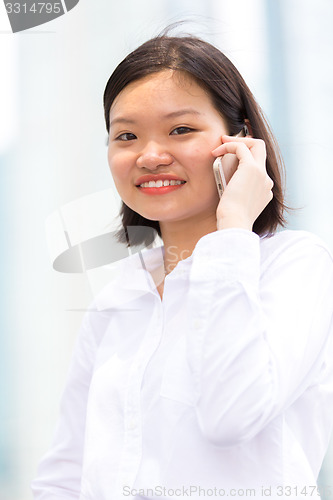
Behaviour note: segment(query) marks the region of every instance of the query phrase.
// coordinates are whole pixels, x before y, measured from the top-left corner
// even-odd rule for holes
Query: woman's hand
[[[212,153],[216,157],[231,153],[238,159],[238,166],[233,174],[229,171],[226,180],[230,179],[224,191],[218,206],[216,214],[217,218],[217,230],[236,227],[251,230],[256,219],[268,204],[273,197],[272,189],[274,184],[272,180],[268,175],[266,171],[266,148],[263,140],[246,137],[247,138],[241,138],[226,136],[222,136],[222,145],[217,147]]]

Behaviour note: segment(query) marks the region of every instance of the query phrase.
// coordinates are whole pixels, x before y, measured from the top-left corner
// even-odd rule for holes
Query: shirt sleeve
[[[84,438],[88,393],[91,379],[96,347],[96,340],[92,331],[90,320],[90,314],[86,313],[80,329],[74,350],[65,388],[61,399],[59,419],[51,447],[40,463],[37,476],[31,484],[34,500],[53,500],[66,499],[70,500],[79,499],[80,493],[81,474],[83,455]]]
[[[316,380],[322,367],[325,348],[333,331],[333,263],[332,256],[321,242],[309,233],[296,232],[304,235],[291,237],[289,243],[274,249],[265,261],[261,264],[260,239],[255,233],[240,229],[227,229],[208,234],[201,238],[194,249],[187,305],[187,311],[190,325],[186,338],[188,362],[194,379],[197,396],[196,410],[200,428],[207,439],[219,446],[227,447],[247,441],[256,435],[275,417],[295,401]]]

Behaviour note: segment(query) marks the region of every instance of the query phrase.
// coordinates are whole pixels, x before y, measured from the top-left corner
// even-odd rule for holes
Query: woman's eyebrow
[[[164,118],[172,118],[180,116],[187,114],[199,115],[203,114],[198,111],[198,110],[190,108],[186,108],[188,109],[183,109],[172,112],[164,116]]]
[[[187,109],[182,109],[168,113],[162,116],[163,119],[166,119],[173,118],[188,114],[197,115],[201,115],[202,113],[195,109],[189,108],[185,108]],[[113,126],[118,123],[132,124],[136,124],[136,120],[129,118],[120,116],[115,118],[110,122],[110,126]]]

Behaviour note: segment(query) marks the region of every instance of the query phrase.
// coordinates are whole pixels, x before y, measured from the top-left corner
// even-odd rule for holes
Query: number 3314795
[[[29,5],[26,3],[21,4],[21,3],[16,2],[14,3],[5,3],[6,10],[8,14],[18,14],[31,13],[36,14],[45,13],[50,14],[52,13],[57,14],[61,13],[61,2],[51,3],[40,3],[40,2]]]

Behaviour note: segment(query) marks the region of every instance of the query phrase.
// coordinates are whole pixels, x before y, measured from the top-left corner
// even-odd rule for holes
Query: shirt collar
[[[155,284],[151,274],[153,272],[160,276],[161,283],[165,276],[164,267],[164,257],[165,251],[163,245],[155,248],[141,250],[119,261],[117,272],[114,278],[100,293],[96,298],[96,305],[99,310],[106,310],[110,308],[118,311],[129,307],[128,303],[141,297],[147,294],[153,294],[158,297]],[[173,281],[180,277],[183,279],[188,277],[189,271],[192,261],[192,255],[178,262],[176,266],[165,278],[169,281]]]
[[[120,277],[126,285],[126,288],[131,289],[143,289],[147,290],[156,289],[151,274],[152,272],[159,273],[163,276],[165,275],[164,266],[164,260],[165,250],[163,245],[151,249],[147,249],[138,252],[130,256],[128,259],[124,259],[122,270]],[[188,257],[179,261],[174,269],[167,275],[167,279],[172,279],[187,272],[192,262],[192,254]]]

